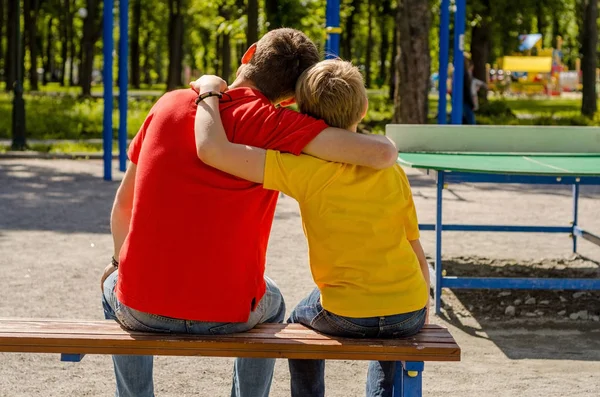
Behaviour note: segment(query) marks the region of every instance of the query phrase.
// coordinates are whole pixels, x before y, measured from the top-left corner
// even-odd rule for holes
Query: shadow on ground
[[[600,291],[581,291],[483,290],[452,289],[451,293],[442,294],[443,305],[442,318],[473,337],[485,338],[497,345],[509,359],[535,359],[600,361]],[[569,259],[549,259],[528,262],[467,257],[444,258],[444,268],[449,276],[494,277],[584,278],[600,278],[600,263],[580,256]],[[506,314],[508,306],[514,307],[514,315]]]
[[[79,169],[73,172],[65,172],[43,164],[39,166],[17,162],[0,162],[0,230],[48,230],[69,233],[110,233],[109,216],[118,182],[108,182],[91,173],[87,173]]]

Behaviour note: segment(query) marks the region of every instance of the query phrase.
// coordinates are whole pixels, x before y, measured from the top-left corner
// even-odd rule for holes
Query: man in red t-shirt
[[[157,101],[130,146],[129,157],[131,161],[116,196],[111,218],[114,247],[113,263],[106,268],[102,278],[103,302],[106,317],[114,319],[127,328],[140,331],[203,334],[224,334],[247,331],[259,323],[282,322],[285,314],[284,300],[276,285],[264,275],[266,250],[278,194],[210,167],[198,160],[194,132],[197,93],[188,88],[167,93]],[[233,142],[298,154],[304,152],[324,159],[380,168],[391,166],[396,160],[397,152],[392,142],[383,136],[362,135],[326,126],[324,122],[277,106],[293,103],[295,82],[303,71],[319,61],[319,53],[313,43],[301,32],[290,29],[279,29],[270,32],[249,48],[244,56],[235,81],[220,102],[221,117],[229,138]],[[152,356],[121,356],[113,356],[119,397],[153,397]],[[232,397],[268,397],[275,359],[237,359],[234,368]]]

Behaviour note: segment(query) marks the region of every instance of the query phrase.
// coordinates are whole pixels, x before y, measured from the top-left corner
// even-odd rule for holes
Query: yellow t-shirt
[[[272,190],[278,190],[294,198],[299,202],[305,234],[308,241],[310,265],[314,280],[321,292],[321,303],[326,310],[342,316],[361,318],[401,314],[421,309],[426,305],[428,293],[418,260],[409,242],[419,238],[417,216],[408,180],[403,170],[398,166],[378,171],[369,168],[325,161],[306,155],[296,156],[275,151],[267,151],[264,180],[264,188]]]

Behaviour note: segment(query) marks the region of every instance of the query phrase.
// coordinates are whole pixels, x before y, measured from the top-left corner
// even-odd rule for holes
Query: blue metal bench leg
[[[85,354],[63,354],[65,353],[61,354],[61,361],[66,362],[81,362]]]
[[[394,390],[393,397],[422,397],[422,372],[424,368],[424,362],[396,362],[396,369],[394,381]]]
[[[437,192],[436,197],[437,201],[436,214],[436,226],[435,224],[436,239],[435,268],[436,276],[435,291],[435,313],[439,316],[441,309],[442,276],[443,275],[442,262],[442,207],[444,183],[444,172],[440,171],[437,175]]]
[[[577,227],[578,221],[578,207],[579,189],[579,185],[574,183],[573,188],[573,220],[572,224],[573,228],[573,232],[571,233],[573,241],[573,253],[577,253],[577,236],[575,233],[575,227]]]

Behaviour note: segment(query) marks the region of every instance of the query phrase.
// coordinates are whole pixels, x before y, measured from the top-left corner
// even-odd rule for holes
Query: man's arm
[[[409,242],[419,261],[420,267],[427,286],[427,292],[428,298],[426,307],[427,311],[426,323],[429,323],[429,308],[430,286],[430,281],[429,266],[427,262],[425,254],[422,247],[419,239],[410,241]]]
[[[116,194],[111,213],[111,231],[113,239],[114,248],[113,255],[118,262],[121,248],[129,232],[133,203],[134,189],[135,185],[136,165],[130,162],[120,186]],[[103,287],[104,282],[109,275],[118,269],[110,263],[105,269],[101,281],[101,290]]]
[[[376,169],[382,169],[387,168],[395,164],[397,160],[398,152],[396,147],[393,141],[385,136],[355,133],[345,130],[337,128],[329,127],[316,136],[303,150],[304,153],[320,158],[324,160],[366,166]]]
[[[116,195],[111,214],[111,229],[114,246],[114,257],[118,260],[121,248],[129,232],[129,228],[132,214],[135,183],[136,167],[134,163],[130,162],[127,168],[126,172]]]
[[[222,123],[219,110],[219,101],[217,97],[208,97],[198,104],[195,120],[195,137],[198,157],[206,164],[225,172],[256,183],[263,183],[265,166],[266,153],[264,149],[229,142]],[[226,83],[221,79],[215,76],[205,76],[193,83],[194,89],[203,93],[211,91],[220,92],[226,90]]]

